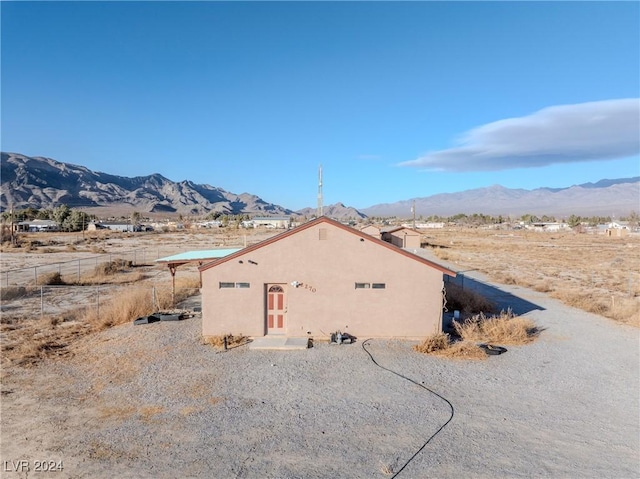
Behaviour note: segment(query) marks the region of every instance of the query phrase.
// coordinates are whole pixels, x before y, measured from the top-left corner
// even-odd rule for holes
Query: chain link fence
[[[103,254],[66,261],[8,270],[0,272],[0,286],[4,288],[15,286],[39,285],[43,283],[40,278],[53,274],[58,274],[62,277],[67,278],[68,282],[79,282],[83,274],[93,271],[100,263],[110,263],[116,261],[126,262],[134,266],[146,265],[151,264],[157,259],[174,253],[165,252],[161,254],[160,250],[143,249],[107,254]]]
[[[12,319],[34,319],[46,317],[67,316],[79,319],[83,317],[102,318],[107,315],[125,315],[128,311],[144,309],[149,310],[144,315],[152,312],[172,309],[176,306],[191,309],[200,306],[200,292],[198,288],[175,288],[175,306],[171,287],[166,285],[127,285],[94,285],[90,286],[72,285],[11,286],[2,290],[2,312],[3,320],[8,321]]]

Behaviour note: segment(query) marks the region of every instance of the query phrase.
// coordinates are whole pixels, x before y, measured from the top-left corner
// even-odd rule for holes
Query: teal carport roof
[[[227,248],[225,249],[202,250],[194,251],[189,251],[166,257],[157,259],[155,261],[160,263],[164,263],[170,266],[177,266],[189,263],[199,263],[211,261],[221,258],[239,251],[242,248]]]

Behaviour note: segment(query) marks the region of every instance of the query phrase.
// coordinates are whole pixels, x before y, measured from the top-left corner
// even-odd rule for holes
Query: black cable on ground
[[[383,366],[378,363],[370,352],[365,347],[371,339],[367,339],[362,343],[362,347],[376,366],[410,382],[426,390],[447,403],[451,411],[450,416],[445,423],[441,425],[439,429],[429,437],[426,441],[404,464],[392,477],[391,479],[396,478],[409,464],[430,442],[433,438],[449,424],[454,416],[454,408],[451,402],[444,397],[422,384],[399,373]]]

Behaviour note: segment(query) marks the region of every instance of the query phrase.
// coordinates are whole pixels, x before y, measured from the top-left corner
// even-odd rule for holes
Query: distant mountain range
[[[460,213],[470,214],[477,213],[506,216],[511,215],[520,216],[524,214],[549,215],[560,217],[574,214],[582,216],[626,216],[632,211],[640,212],[640,177],[620,179],[609,179],[563,188],[540,188],[532,190],[520,189],[511,189],[498,185],[459,192],[438,194],[426,197],[410,199],[389,204],[380,204],[360,210],[367,215],[385,217],[396,216],[406,218],[412,216],[411,208],[415,201],[416,214],[426,216],[434,215],[451,216]]]
[[[197,184],[190,181],[173,182],[159,174],[130,178],[92,171],[84,167],[56,161],[52,159],[40,157],[29,157],[19,154],[2,152],[1,157],[0,172],[2,180],[2,192],[0,200],[3,210],[12,204],[15,208],[33,207],[38,209],[55,207],[64,204],[74,208],[108,207],[112,209],[121,208],[124,212],[133,210],[151,213],[174,213],[200,215],[210,212],[219,212],[232,214],[247,213],[270,215],[291,215],[293,211],[264,201],[258,197],[249,193],[235,194],[214,186]]]
[[[61,162],[43,157],[30,157],[19,154],[2,152],[0,167],[1,186],[0,209],[33,207],[39,209],[52,209],[64,203],[72,208],[117,210],[125,214],[135,211],[143,213],[171,213],[191,215],[203,215],[210,212],[219,212],[231,214],[314,216],[317,208],[307,208],[296,211],[266,202],[257,196],[249,193],[235,194],[218,187],[193,183],[189,181],[174,182],[158,174],[131,178],[92,171],[85,167]],[[323,206],[324,215],[339,218],[362,218],[370,216],[410,218],[413,202],[418,216],[466,214],[479,213],[497,215],[545,214],[559,216],[574,214],[586,216],[623,216],[633,211],[640,212],[640,177],[626,179],[606,180],[563,188],[511,189],[496,185],[490,187],[405,200],[389,204],[379,204],[358,211],[341,203]]]

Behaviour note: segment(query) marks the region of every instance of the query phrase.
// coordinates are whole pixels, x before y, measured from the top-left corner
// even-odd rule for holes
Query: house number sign
[[[317,292],[316,291],[316,288],[306,283],[301,283],[300,286],[307,290],[308,290],[313,293]]]

